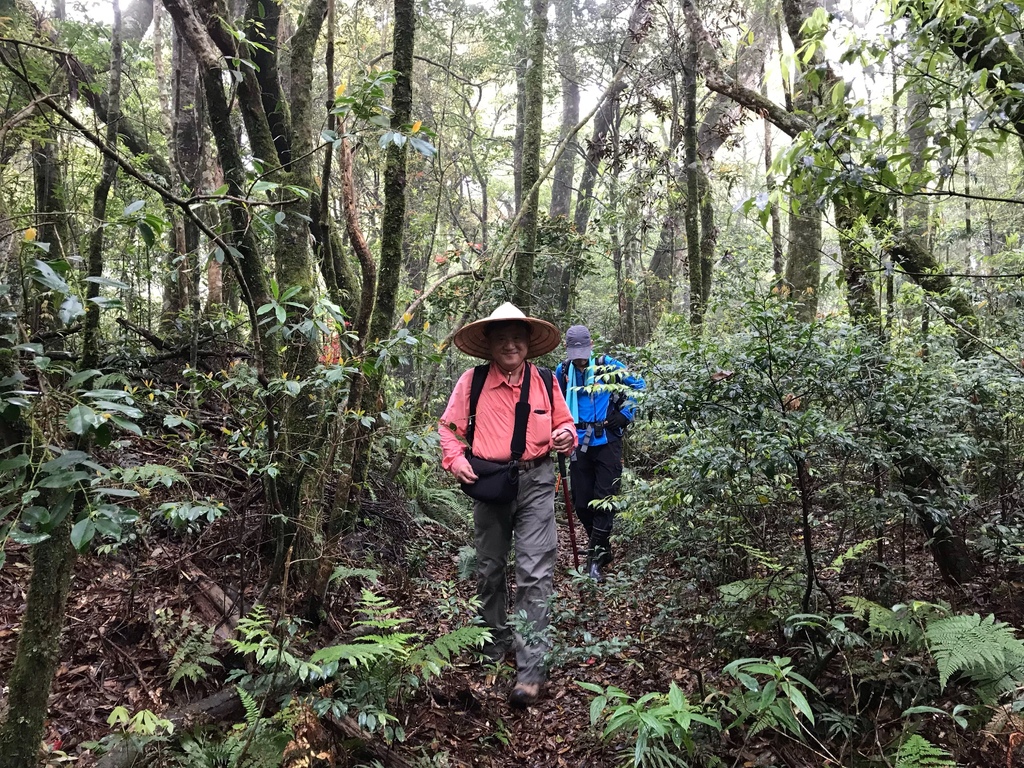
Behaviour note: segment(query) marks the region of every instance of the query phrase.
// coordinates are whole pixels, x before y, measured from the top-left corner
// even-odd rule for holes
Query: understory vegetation
[[[536,1],[142,0],[79,3],[0,0],[0,768],[170,766],[222,768],[521,766],[618,768],[820,766],[919,768],[1024,765],[1024,51],[1020,7],[1009,1],[901,0],[880,6],[795,0]],[[572,563],[572,517],[556,492],[559,546],[546,685],[536,706],[513,713],[506,700],[516,669],[480,653],[491,636],[478,620],[471,503],[441,466],[437,421],[460,374],[475,362],[453,348],[454,333],[508,301],[560,328],[586,323],[596,346],[647,381],[627,434],[608,579],[598,584]],[[564,345],[533,362],[551,368],[563,363]]]

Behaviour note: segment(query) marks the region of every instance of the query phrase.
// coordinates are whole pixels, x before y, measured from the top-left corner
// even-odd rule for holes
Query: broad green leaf
[[[96,526],[90,516],[76,522],[71,531],[71,542],[75,549],[80,552],[84,550],[95,535],[96,531]]]
[[[110,420],[119,427],[136,435],[142,437],[142,431],[138,424],[119,415],[111,414]]]
[[[125,290],[131,287],[127,284],[117,280],[100,276],[90,276],[85,278],[87,282],[94,283],[103,286]]]
[[[89,473],[82,471],[62,471],[55,474],[49,475],[35,485],[40,488],[68,488],[73,486],[77,483],[89,480],[91,476]]]
[[[75,434],[82,435],[86,434],[90,429],[94,429],[102,423],[101,417],[91,408],[83,404],[78,404],[69,411],[67,418],[67,426],[70,431]]]
[[[48,289],[66,294],[70,292],[70,287],[62,277],[55,271],[51,265],[40,260],[35,260],[34,265],[36,273],[33,277],[36,281]]]
[[[10,529],[10,539],[19,544],[26,545],[35,545],[50,538],[50,534],[46,533],[28,533],[21,530],[15,526]]]

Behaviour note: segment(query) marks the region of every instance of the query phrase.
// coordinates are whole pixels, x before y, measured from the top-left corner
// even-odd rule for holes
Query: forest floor
[[[715,684],[724,663],[742,653],[722,646],[723,618],[704,614],[712,589],[675,576],[676,564],[644,554],[641,542],[623,542],[609,579],[599,586],[573,573],[568,531],[562,519],[554,614],[555,637],[551,676],[541,702],[522,713],[509,708],[506,699],[515,678],[514,664],[486,665],[467,653],[439,677],[428,681],[395,711],[407,737],[391,749],[397,766],[433,756],[431,765],[601,768],[621,765],[631,754],[623,743],[605,744],[590,724],[591,695],[577,681],[616,686],[635,696],[651,691],[667,691],[673,681],[695,698]],[[227,515],[197,535],[182,537],[156,526],[116,554],[79,557],[69,600],[60,665],[52,691],[47,740],[88,768],[97,758],[82,746],[112,732],[106,720],[115,706],[164,714],[226,686],[223,669],[198,682],[169,687],[169,652],[160,640],[159,615],[210,617],[210,593],[244,594],[249,605],[261,591],[261,567],[255,553],[261,531],[250,516]],[[382,577],[375,583],[350,579],[331,594],[328,619],[306,637],[310,649],[347,641],[361,585],[390,600],[411,623],[402,628],[430,639],[467,623],[473,583],[459,576],[461,552],[469,533],[455,533],[431,521],[412,521],[400,500],[378,500],[365,511],[372,523],[349,547],[352,567],[367,567],[366,554]],[[30,570],[27,549],[8,543],[8,560],[0,571],[0,681],[10,671]],[[735,766],[834,765],[795,742],[734,732],[721,736],[719,755]],[[909,565],[917,581],[916,598],[949,598],[926,557],[918,554]],[[372,760],[349,757],[341,734],[326,734],[328,765],[370,765]],[[760,645],[766,656],[783,641],[768,627],[763,638],[748,634],[736,640],[748,653]],[[980,612],[997,599],[979,592],[965,601]],[[239,663],[219,640],[224,667]],[[864,585],[837,585],[839,595]],[[376,757],[388,764],[378,736]],[[297,598],[289,605],[288,612],[301,613]],[[281,597],[273,593],[267,602],[280,605]]]

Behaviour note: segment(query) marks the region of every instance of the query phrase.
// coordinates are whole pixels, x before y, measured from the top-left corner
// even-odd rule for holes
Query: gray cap
[[[567,330],[565,335],[566,345],[566,352],[568,360],[585,359],[589,359],[593,352],[593,345],[591,335],[587,327],[583,325],[574,325]]]

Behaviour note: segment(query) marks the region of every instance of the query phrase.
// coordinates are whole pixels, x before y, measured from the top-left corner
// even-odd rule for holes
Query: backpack
[[[486,363],[475,366],[473,376],[470,393],[468,422],[465,436],[468,445],[472,447],[475,430],[475,416],[478,402],[491,364]],[[548,368],[536,366],[546,388],[550,408],[553,416],[553,372]]]

